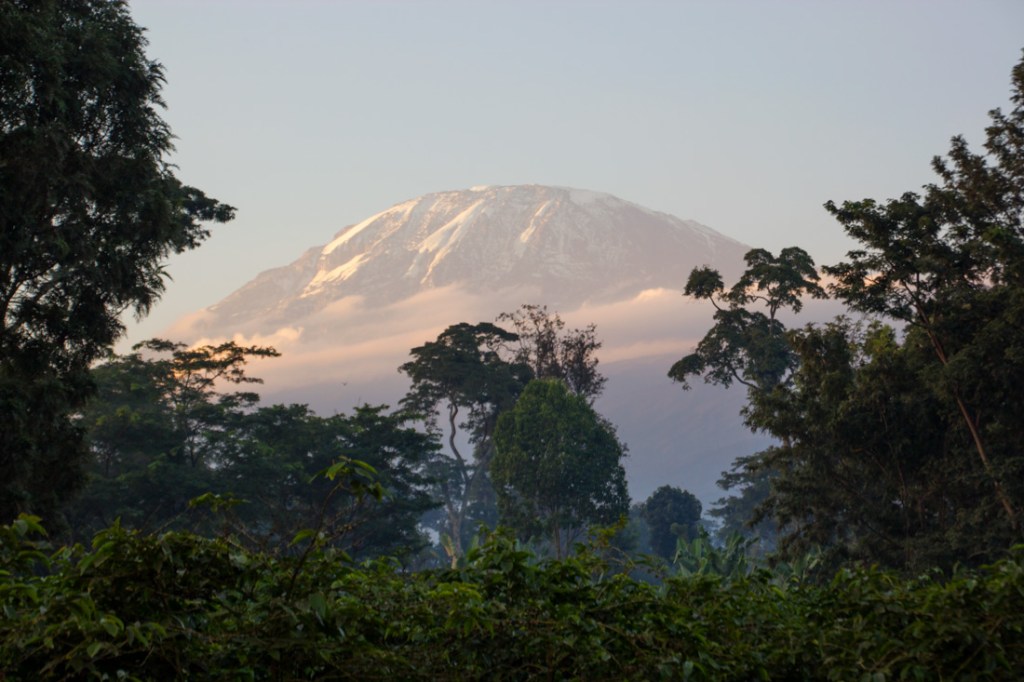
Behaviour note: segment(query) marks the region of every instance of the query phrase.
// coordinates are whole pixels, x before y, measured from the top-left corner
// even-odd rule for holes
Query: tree
[[[262,382],[244,372],[249,358],[277,357],[280,353],[270,347],[240,346],[232,342],[192,348],[160,339],[153,339],[135,345],[131,354],[112,357],[93,371],[98,395],[81,410],[75,424],[85,432],[90,451],[89,480],[80,500],[64,506],[74,530],[80,533],[111,524],[119,516],[126,526],[152,530],[177,520],[187,510],[190,498],[219,489],[217,475],[228,459],[228,450],[233,447],[233,434],[244,411],[258,403],[258,395],[251,392],[220,393],[217,382],[239,385]],[[144,358],[143,349],[154,354]]]
[[[296,530],[319,527],[331,546],[342,549],[355,558],[385,555],[396,557],[406,557],[425,546],[426,538],[417,525],[425,512],[436,508],[440,502],[431,496],[427,468],[440,447],[434,438],[409,426],[407,413],[387,414],[387,406],[360,406],[351,414],[320,417],[304,405],[273,405],[245,415],[232,437],[236,445],[218,473],[218,489],[247,501],[234,509],[241,529],[256,545],[287,552]],[[385,495],[373,503],[361,496],[335,490],[335,482],[319,475],[341,459],[357,460],[372,467]]]
[[[124,527],[151,531],[166,528],[185,528],[208,535],[227,531],[250,547],[286,553],[297,530],[318,527],[324,542],[358,557],[386,553],[394,555],[411,553],[426,543],[417,523],[424,512],[438,505],[430,496],[425,470],[439,446],[431,436],[408,426],[408,414],[387,414],[385,406],[362,406],[350,415],[318,416],[304,404],[257,407],[259,396],[251,392],[223,392],[225,385],[260,383],[244,371],[248,359],[278,356],[274,349],[228,343],[193,348],[157,339],[139,344],[131,355],[115,357],[94,370],[99,395],[84,409],[81,417],[93,455],[87,483],[80,498],[64,508],[77,540],[86,540],[118,519]],[[357,460],[373,468],[385,495],[375,504],[319,475],[341,459]],[[231,510],[224,514],[209,514],[194,508],[195,497]]]
[[[400,366],[399,371],[408,375],[413,382],[401,405],[410,412],[424,419],[430,432],[439,434],[438,413],[443,411],[447,416],[448,445],[451,457],[435,461],[432,474],[439,486],[446,513],[445,528],[450,544],[448,548],[453,562],[461,556],[467,517],[486,518],[486,507],[492,492],[487,474],[493,452],[492,437],[499,414],[513,404],[531,375],[528,366],[503,360],[498,351],[500,345],[515,341],[516,335],[490,323],[470,324],[461,323],[448,327],[436,339],[410,351],[414,359]],[[473,459],[463,454],[459,445],[459,434],[467,436],[473,448]]]
[[[592,323],[583,329],[574,329],[563,333],[565,324],[557,313],[548,313],[546,306],[523,304],[517,312],[500,314],[497,322],[510,322],[517,337],[511,348],[511,362],[523,364],[531,368],[533,378],[560,379],[575,393],[586,398],[590,404],[600,395],[607,379],[597,370],[598,360],[594,355],[603,345],[596,337],[596,327]]]
[[[169,254],[195,248],[209,235],[203,222],[231,220],[233,209],[178,181],[165,157],[172,149],[172,133],[159,115],[163,69],[144,55],[145,40],[123,0],[8,0],[0,13],[0,195],[0,419],[5,425],[0,441],[0,520],[26,510],[47,514],[80,483],[84,448],[80,431],[69,420],[92,392],[87,369],[124,332],[119,316],[128,309],[145,315],[164,289],[163,261]]]
[[[837,564],[855,561],[918,570],[947,565],[968,556],[960,553],[964,517],[980,490],[958,472],[942,409],[934,394],[920,385],[920,373],[928,357],[916,343],[899,344],[892,328],[876,322],[864,328],[841,318],[820,327],[811,326],[789,333],[800,362],[791,384],[756,402],[751,417],[783,442],[761,454],[761,464],[777,472],[761,513],[773,515],[786,529],[779,549],[784,557],[795,560],[815,548],[824,548],[826,558]],[[983,544],[976,535],[970,542],[977,550]]]
[[[731,289],[725,290],[723,280],[717,271],[708,267],[693,268],[684,291],[685,295],[710,301],[715,309],[713,327],[698,344],[696,351],[676,362],[669,371],[669,377],[687,389],[690,375],[703,375],[706,382],[728,387],[735,381],[747,387],[749,392],[765,392],[784,381],[787,373],[793,369],[794,358],[784,339],[785,326],[776,318],[779,311],[788,307],[798,313],[802,308],[802,297],[808,295],[818,298],[825,296],[811,257],[799,247],[787,247],[776,257],[764,249],[752,249],[744,257],[748,267]],[[747,306],[760,302],[766,311],[750,310]]]
[[[854,310],[887,316],[907,324],[908,332],[930,345],[934,365],[928,372],[927,385],[941,396],[959,426],[952,435],[970,445],[961,454],[974,462],[968,466],[989,480],[990,493],[984,497],[1001,510],[1002,522],[1017,542],[1021,537],[1020,509],[1024,499],[1024,459],[1018,455],[1024,432],[1024,402],[1019,389],[1024,377],[1024,340],[1020,325],[1024,312],[1024,58],[1013,70],[1011,99],[1015,108],[1008,114],[993,110],[983,153],[972,152],[963,137],[953,137],[948,159],[936,157],[932,162],[941,184],[926,185],[923,196],[910,192],[883,205],[869,199],[825,206],[862,247],[848,253],[848,260],[825,270],[838,280],[831,290]]]
[[[718,541],[726,542],[737,535],[747,541],[747,548],[762,555],[775,550],[777,545],[778,526],[767,510],[767,501],[772,489],[772,480],[776,474],[764,461],[771,456],[767,451],[737,457],[728,471],[722,473],[717,483],[723,491],[736,491],[717,500],[708,513],[717,520],[719,524],[715,534]]]
[[[664,485],[655,490],[642,506],[640,514],[649,527],[651,548],[657,555],[670,560],[675,553],[679,540],[690,541],[699,536],[702,506],[699,500],[691,493],[669,485]]]
[[[497,493],[502,522],[528,537],[541,531],[549,534],[556,556],[560,557],[589,525],[613,523],[628,513],[629,499],[621,460],[625,453],[611,426],[592,409],[584,397],[573,393],[563,381],[539,378],[530,382],[512,408],[499,417],[495,437],[496,454],[491,464],[491,476]]]
[[[685,295],[710,301],[715,309],[714,324],[692,353],[677,361],[669,371],[668,376],[688,390],[690,376],[703,376],[706,382],[728,387],[735,381],[746,387],[751,405],[787,383],[799,363],[777,314],[787,308],[796,313],[802,310],[804,296],[825,297],[812,258],[799,247],[787,247],[776,256],[763,249],[754,249],[745,254],[747,269],[730,289],[726,290],[720,274],[707,266],[692,269],[684,291]],[[766,534],[761,540],[771,543],[776,530],[757,512],[766,498],[774,473],[759,453],[738,460],[733,471],[723,473],[720,483],[725,490],[736,490],[738,494],[720,499],[710,513],[723,519],[725,526],[735,533],[742,526],[757,523]],[[765,427],[751,421],[749,407],[744,410],[745,423],[754,430]],[[759,304],[763,310],[751,309],[751,304]]]

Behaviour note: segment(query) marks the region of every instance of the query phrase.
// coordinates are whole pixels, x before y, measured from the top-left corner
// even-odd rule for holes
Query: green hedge
[[[407,574],[388,561],[354,566],[331,552],[316,551],[299,560],[251,554],[227,542],[177,533],[147,537],[114,527],[98,534],[91,549],[73,548],[44,554],[34,519],[24,518],[0,530],[0,669],[4,680],[73,679],[359,680],[462,679],[698,680],[803,679],[865,680],[1018,679],[1024,667],[1024,583],[1021,560],[1008,560],[978,572],[966,572],[944,580],[905,580],[880,571],[843,571],[825,586],[780,581],[766,572],[728,582],[712,577],[669,578],[659,586],[613,571],[591,552],[563,562],[538,562],[500,533],[472,553],[462,569]]]

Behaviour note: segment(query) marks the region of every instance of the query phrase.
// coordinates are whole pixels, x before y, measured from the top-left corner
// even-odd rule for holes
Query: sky
[[[238,208],[236,220],[218,227],[200,249],[170,259],[168,291],[146,320],[130,324],[126,345],[158,334],[183,315],[215,303],[264,270],[290,263],[309,247],[328,243],[337,231],[405,200],[430,192],[463,189],[477,185],[546,184],[600,191],[707,226],[750,245],[772,249],[801,245],[821,264],[838,262],[852,245],[821,205],[827,200],[895,197],[934,180],[929,160],[945,151],[956,133],[980,145],[989,109],[1008,106],[1009,74],[1024,48],[1024,3],[1017,0],[807,0],[609,1],[541,0],[129,0],[134,20],[147,29],[149,56],[165,66],[165,117],[178,139],[172,157],[180,180]]]

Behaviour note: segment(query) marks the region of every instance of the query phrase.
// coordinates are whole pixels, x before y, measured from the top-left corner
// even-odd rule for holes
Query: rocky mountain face
[[[618,427],[631,452],[626,467],[633,499],[642,500],[660,484],[686,487],[707,502],[721,496],[714,483],[737,455],[749,454],[766,443],[743,429],[737,414],[743,395],[702,386],[685,393],[665,377],[671,363],[689,351],[710,325],[712,309],[680,295],[691,268],[706,264],[719,268],[728,282],[739,274],[748,247],[695,222],[656,212],[606,194],[547,186],[508,186],[435,193],[406,201],[339,231],[326,245],[311,248],[293,263],[261,274],[222,301],[180,321],[167,336],[192,343],[226,338],[275,346],[284,357],[252,367],[252,373],[267,380],[261,392],[268,400],[307,403],[323,413],[347,410],[362,402],[397,404],[408,386],[396,368],[408,359],[409,349],[433,339],[451,323],[489,321],[526,303],[541,304],[560,314],[570,328],[594,323],[604,346],[599,357],[609,381],[597,407]]]

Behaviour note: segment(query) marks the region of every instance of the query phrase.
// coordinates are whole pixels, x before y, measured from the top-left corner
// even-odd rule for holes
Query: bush
[[[727,581],[712,575],[668,578],[663,585],[650,585],[611,570],[590,551],[568,560],[540,562],[501,532],[470,553],[463,568],[408,574],[388,560],[355,565],[338,553],[318,549],[301,561],[251,553],[225,539],[210,540],[183,533],[143,535],[114,526],[98,534],[90,548],[63,548],[48,554],[37,522],[28,516],[0,530],[0,666],[10,680],[63,679],[359,679],[696,679],[1012,679],[1024,666],[1024,573],[1017,557],[979,571],[965,571],[946,580],[928,576],[908,581],[880,571],[842,571],[825,585],[780,580],[763,570]]]

